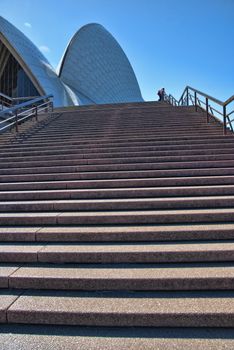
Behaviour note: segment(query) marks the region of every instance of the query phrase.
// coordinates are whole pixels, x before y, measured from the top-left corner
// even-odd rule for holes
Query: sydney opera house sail
[[[75,92],[82,103],[87,99],[92,103],[103,103],[124,102],[141,101],[142,99],[139,87],[133,70],[125,54],[118,43],[108,31],[102,26],[98,24],[88,24],[80,29],[71,40],[63,57],[59,71],[59,75],[63,81]]]
[[[130,102],[141,102],[143,101],[138,83],[136,77],[127,57],[116,40],[113,37],[104,27],[98,24],[88,24],[78,30],[69,43],[61,60],[57,73],[41,52],[25,35],[6,20],[0,16],[0,92],[11,97],[20,97],[35,96],[51,94],[54,96],[54,106],[61,106]]]
[[[14,57],[3,43],[0,43],[0,85],[0,91],[6,95],[13,97],[36,96],[40,94],[19,63]]]

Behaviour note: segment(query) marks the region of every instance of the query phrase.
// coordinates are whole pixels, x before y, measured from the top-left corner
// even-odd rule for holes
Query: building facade
[[[38,48],[20,31],[0,15],[0,92],[11,97],[23,97],[53,94],[55,106],[81,105],[111,103],[138,102],[142,102],[143,100],[137,80],[133,70],[127,57],[118,43],[108,31],[102,26],[98,24],[90,24],[86,25],[77,31],[69,43],[60,62],[57,73]]]

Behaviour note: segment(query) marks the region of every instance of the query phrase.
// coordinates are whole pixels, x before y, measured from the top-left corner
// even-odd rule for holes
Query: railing
[[[10,97],[2,93],[0,93],[0,110],[3,110],[5,106],[7,108],[8,108],[12,106],[13,102],[13,98]]]
[[[209,95],[191,87],[187,86],[184,90],[181,97],[178,102],[172,95],[166,95],[165,101],[169,103],[176,106],[190,106],[190,105],[194,106],[196,111],[199,109],[205,112],[206,114],[207,123],[211,122],[210,121],[210,116],[223,123],[223,133],[226,134],[228,127],[232,132],[234,131],[232,123],[234,120],[229,118],[234,114],[234,102],[232,106],[231,104],[234,100],[234,95],[224,102],[221,101]]]
[[[16,132],[18,132],[18,128],[19,124],[28,119],[35,117],[36,121],[38,118],[38,114],[47,111],[53,111],[53,104],[52,100],[53,95],[45,95],[47,96],[42,96],[26,102],[20,104],[10,108],[8,108],[0,112],[0,133],[5,131],[9,128],[15,127]]]
[[[176,99],[170,94],[169,95],[165,94],[164,97],[164,101],[165,101],[174,106],[178,106],[179,105],[179,101]]]
[[[9,108],[21,103],[38,98],[40,96],[36,96],[18,97],[12,97],[5,95],[7,94],[0,93],[0,111],[6,108]]]

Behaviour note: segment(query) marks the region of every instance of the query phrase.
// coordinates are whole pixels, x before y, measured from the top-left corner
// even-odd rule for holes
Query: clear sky
[[[43,52],[55,69],[71,37],[83,25],[93,22],[102,24],[117,40],[127,55],[132,65],[139,83],[144,100],[155,100],[158,88],[165,87],[167,93],[170,93],[179,98],[185,86],[189,85],[224,101],[234,94],[234,0],[92,0],[0,0],[0,15],[7,19],[31,39]]]

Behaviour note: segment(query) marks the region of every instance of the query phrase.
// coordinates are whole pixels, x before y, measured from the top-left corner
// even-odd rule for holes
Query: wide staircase
[[[17,136],[10,132],[0,136],[0,288],[0,350],[49,349],[80,349],[85,350],[126,349],[234,349],[234,188],[234,138],[231,132],[223,136],[222,125],[213,119],[207,125],[205,116],[190,107],[173,107],[163,103],[127,104],[78,108],[73,110],[56,111],[29,128],[24,123]]]

